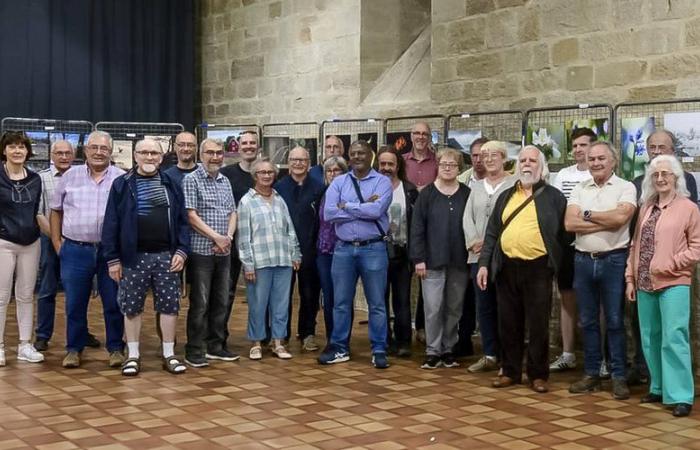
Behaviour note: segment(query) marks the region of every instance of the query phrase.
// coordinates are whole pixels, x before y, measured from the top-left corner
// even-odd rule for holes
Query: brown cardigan
[[[654,253],[650,265],[650,273],[653,290],[658,290],[677,285],[690,285],[695,264],[700,258],[700,212],[696,204],[684,197],[675,197],[662,211],[655,228]],[[648,218],[652,210],[653,202],[647,202],[641,208],[631,245],[625,275],[626,282],[634,282],[636,288],[638,275],[640,234],[642,225]]]

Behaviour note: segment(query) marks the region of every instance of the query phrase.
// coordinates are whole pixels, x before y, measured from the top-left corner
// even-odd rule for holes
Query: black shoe
[[[625,378],[619,377],[621,378],[612,377],[612,388],[613,398],[617,400],[624,400],[629,399],[630,393],[627,383]]]
[[[410,345],[406,344],[407,345],[403,345],[399,346],[397,353],[397,356],[401,358],[410,358],[412,354],[411,350]]]
[[[48,339],[36,338],[35,342],[34,343],[34,348],[38,351],[42,352],[48,350]]]
[[[627,382],[628,386],[635,386],[648,384],[648,376],[643,374],[639,369],[632,369],[627,376]]]
[[[569,392],[573,394],[593,392],[599,390],[601,385],[601,381],[599,377],[593,377],[588,375],[584,375],[582,379],[571,384],[569,388]]]
[[[101,346],[101,342],[92,334],[88,332],[85,344],[87,347],[94,348],[98,348]]]
[[[185,363],[190,366],[193,367],[197,368],[201,368],[209,366],[209,364],[207,360],[204,356],[196,356],[188,355],[190,356],[185,356]]]
[[[672,414],[676,417],[685,417],[689,415],[692,410],[692,404],[680,403],[674,407]]]
[[[446,368],[450,368],[459,367],[459,363],[456,360],[452,353],[446,353],[441,356],[442,363]]]
[[[429,369],[427,370],[437,369],[442,363],[442,361],[440,357],[436,355],[427,355],[423,363],[420,367],[422,369]]]
[[[640,399],[640,403],[661,403],[662,401],[662,396],[657,394],[651,393],[649,393]]]
[[[229,361],[237,361],[240,357],[238,354],[231,352],[226,349],[222,349],[218,351],[206,352],[206,359],[214,360]]]
[[[387,345],[387,353],[392,356],[397,356],[399,348],[397,343],[393,342],[392,342]]]

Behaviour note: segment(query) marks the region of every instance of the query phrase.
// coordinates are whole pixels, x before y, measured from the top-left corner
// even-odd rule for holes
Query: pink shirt
[[[91,176],[87,164],[70,168],[59,178],[50,205],[53,210],[63,211],[62,236],[76,241],[96,243],[100,241],[106,206],[112,182],[125,172],[115,166],[108,167],[102,179],[97,183]]]
[[[432,151],[427,150],[424,159],[420,160],[416,159],[412,151],[403,155],[406,167],[406,174],[408,181],[416,185],[416,187],[420,189],[434,182],[437,176],[438,168],[438,164],[435,155]]]

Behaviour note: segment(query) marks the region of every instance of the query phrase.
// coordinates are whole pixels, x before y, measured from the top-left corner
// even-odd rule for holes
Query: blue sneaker
[[[372,356],[372,365],[376,368],[381,369],[385,369],[389,367],[389,362],[387,358],[386,353],[374,353]]]
[[[346,362],[350,360],[350,356],[348,352],[344,351],[336,351],[336,349],[332,347],[328,347],[318,358],[319,364],[326,365]]]

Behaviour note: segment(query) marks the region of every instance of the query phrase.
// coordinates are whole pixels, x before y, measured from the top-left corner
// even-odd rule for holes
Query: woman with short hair
[[[253,360],[259,360],[263,357],[261,343],[266,337],[266,311],[269,311],[273,354],[282,359],[289,359],[293,357],[282,343],[287,334],[292,270],[298,270],[301,260],[299,244],[289,212],[283,198],[272,188],[277,174],[276,166],[267,160],[257,160],[250,169],[255,185],[241,199],[238,210],[238,248],[246,282],[246,293],[248,304],[248,339],[253,342],[248,356]]]
[[[678,160],[672,155],[661,155],[653,159],[647,168],[643,182],[639,218],[632,241],[626,269],[626,295],[628,300],[637,302],[643,350],[650,374],[649,393],[640,399],[642,403],[661,403],[674,406],[673,416],[684,417],[691,413],[694,396],[694,386],[689,339],[690,287],[695,265],[700,259],[700,213],[696,204],[688,199],[689,193],[686,188],[683,170]]]
[[[40,362],[44,360],[44,355],[37,351],[31,343],[34,305],[33,298],[40,258],[40,231],[37,219],[42,189],[40,176],[26,167],[26,161],[33,156],[31,141],[23,132],[8,131],[0,139],[0,160],[2,164],[0,171],[0,268],[0,346],[0,366],[6,365],[4,337],[7,309],[11,296],[14,278],[14,289],[16,304],[16,312],[19,335],[19,345],[17,349],[17,359],[21,361]]]

